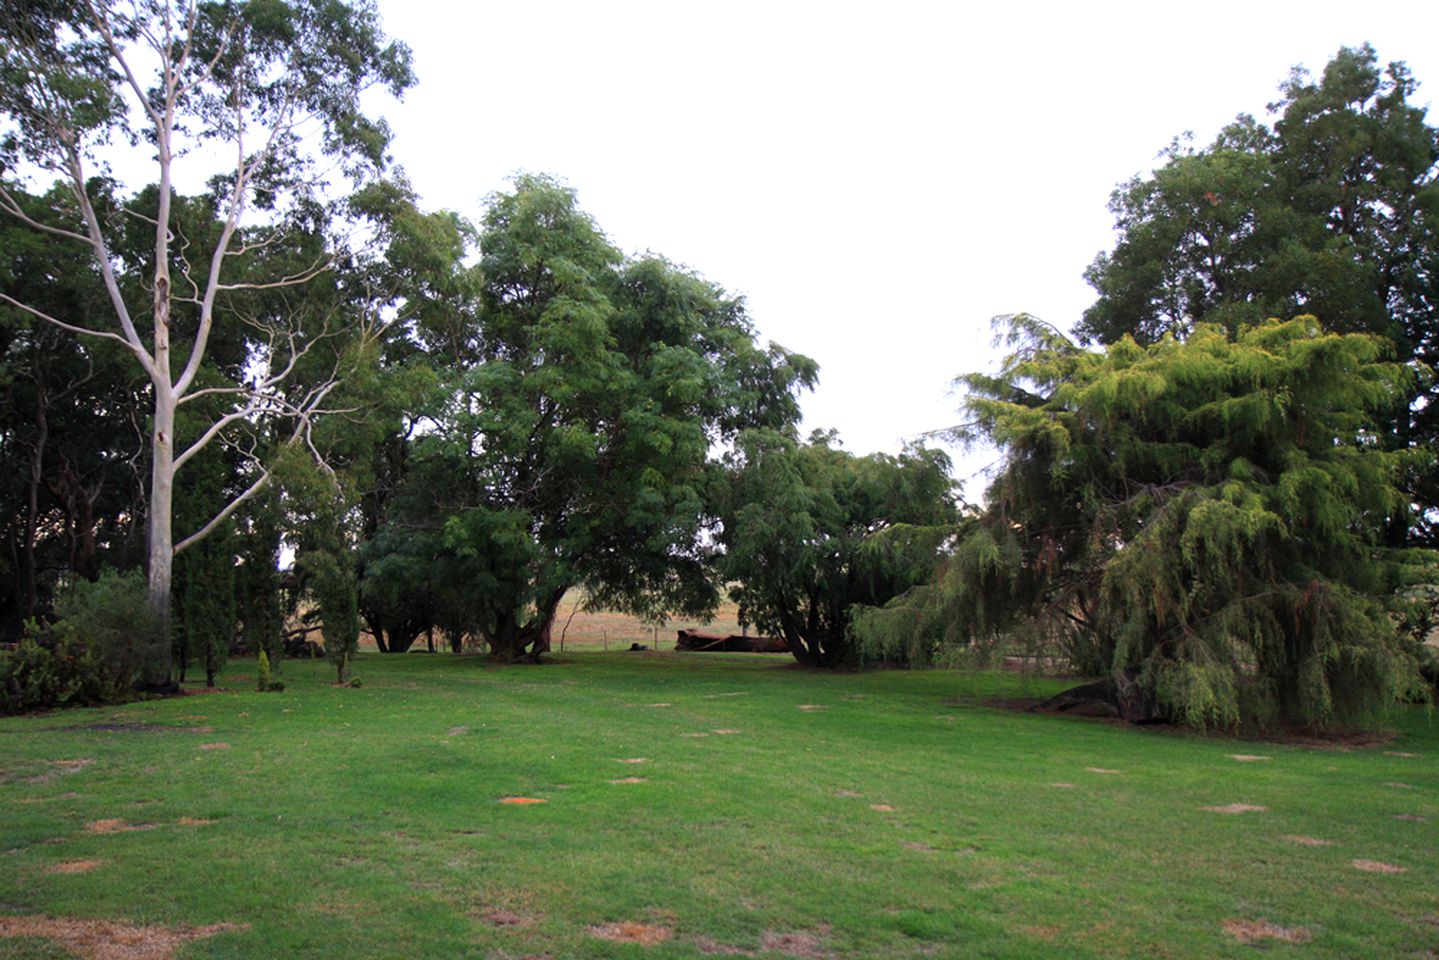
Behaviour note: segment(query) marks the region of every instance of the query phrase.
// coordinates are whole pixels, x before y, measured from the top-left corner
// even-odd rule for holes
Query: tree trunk
[[[148,589],[150,606],[160,624],[161,635],[168,638],[170,634],[172,575],[174,557],[172,523],[174,469],[173,462],[173,445],[175,401],[168,383],[155,382],[155,422],[152,437],[152,465],[148,531]],[[164,373],[168,368],[168,343],[162,360],[158,368]],[[159,354],[162,325],[157,318],[156,347]]]

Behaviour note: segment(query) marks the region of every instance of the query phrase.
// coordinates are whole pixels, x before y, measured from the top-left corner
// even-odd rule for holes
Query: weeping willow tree
[[[1314,726],[1361,721],[1419,690],[1417,642],[1403,631],[1405,599],[1435,572],[1432,553],[1384,547],[1386,527],[1409,508],[1396,482],[1410,452],[1386,450],[1375,427],[1407,395],[1409,370],[1384,361],[1385,343],[1374,336],[1328,334],[1313,317],[1268,321],[1230,337],[1220,327],[1200,326],[1183,342],[1169,337],[1143,347],[1127,337],[1098,353],[1081,349],[1055,329],[1021,314],[1006,319],[1009,353],[998,374],[964,376],[967,441],[987,440],[1004,454],[985,509],[966,529],[936,582],[855,620],[861,642],[876,644],[906,629],[953,648],[1003,637],[1040,637],[1058,644],[1080,670],[1108,677],[1110,695],[1124,718],[1137,721],[1163,719],[1199,726],[1291,722]]]

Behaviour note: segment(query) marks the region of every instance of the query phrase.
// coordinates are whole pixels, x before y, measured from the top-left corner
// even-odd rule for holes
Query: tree
[[[1085,275],[1100,295],[1077,329],[1082,340],[1110,344],[1128,335],[1144,345],[1170,334],[1185,337],[1200,323],[1219,323],[1232,334],[1272,316],[1316,315],[1330,331],[1375,333],[1394,344],[1395,359],[1421,372],[1395,400],[1390,445],[1423,448],[1439,438],[1439,251],[1439,130],[1427,124],[1424,109],[1410,102],[1418,85],[1401,62],[1380,69],[1373,49],[1341,49],[1316,82],[1300,68],[1293,71],[1270,110],[1276,119],[1271,128],[1243,115],[1201,151],[1176,141],[1151,177],[1136,177],[1116,190],[1110,203],[1121,236],[1113,252],[1098,256]],[[1404,484],[1416,506],[1407,524],[1390,532],[1390,540],[1439,544],[1439,467],[1415,461]]]
[[[266,417],[287,423],[283,444],[303,446],[339,375],[337,366],[295,395],[282,389],[320,337],[281,315],[245,312],[244,295],[304,284],[329,269],[332,258],[321,249],[300,269],[291,268],[291,236],[312,236],[323,221],[323,178],[304,139],[310,131],[347,176],[363,181],[384,166],[388,130],[361,112],[360,92],[378,83],[398,94],[413,81],[407,48],[384,40],[373,3],[308,0],[252,0],[202,3],[141,0],[124,9],[112,0],[19,0],[0,12],[0,112],[10,123],[0,147],[0,210],[35,230],[85,248],[106,290],[111,322],[50,314],[44,305],[0,292],[0,300],[67,332],[117,345],[128,353],[151,383],[147,541],[149,596],[156,613],[169,622],[173,557],[214,530],[271,478],[264,461],[251,462],[249,482],[203,525],[176,540],[171,524],[176,472],[214,442],[246,450],[242,435]],[[209,180],[217,230],[195,245],[177,220],[175,186],[181,171],[227,153],[234,158]],[[154,213],[102,202],[114,191],[108,163],[127,141],[156,164]],[[150,230],[149,278],[142,298],[123,288],[115,235],[139,222]],[[15,178],[27,169],[58,178],[70,195],[64,208],[37,215],[21,202]],[[218,396],[228,404],[187,446],[176,446],[176,417],[181,405]],[[244,364],[212,382],[207,359],[212,339],[229,333],[248,344]]]
[[[996,631],[1026,630],[1066,644],[1080,666],[1108,677],[1111,696],[1125,718],[1229,726],[1285,720],[1314,726],[1367,719],[1419,688],[1416,640],[1401,633],[1402,614],[1415,585],[1435,577],[1431,551],[1385,547],[1384,531],[1408,507],[1398,484],[1409,452],[1385,449],[1380,418],[1408,388],[1409,370],[1384,360],[1385,342],[1375,335],[1326,333],[1312,316],[1245,327],[1232,337],[1218,325],[1198,324],[1182,342],[1169,335],[1147,346],[1125,337],[1102,352],[1086,351],[1049,326],[1022,315],[1008,320],[1011,352],[996,375],[968,375],[966,438],[991,441],[1003,452],[1002,467],[987,493],[988,507],[959,543],[937,586],[905,600],[914,618],[936,641],[970,642]]]
[[[743,433],[730,465],[721,538],[724,552],[720,568],[739,607],[741,621],[784,638],[796,660],[806,665],[829,667],[857,658],[849,628],[855,605],[880,606],[932,578],[942,545],[953,532],[956,519],[948,459],[939,451],[913,448],[897,457],[880,454],[858,457],[836,448],[833,434],[816,433],[805,445],[770,430]],[[901,650],[881,651],[881,659],[905,659]]]
[[[573,191],[547,177],[524,176],[512,191],[492,198],[482,225],[479,308],[462,323],[430,328],[459,361],[430,416],[434,429],[414,438],[405,469],[406,495],[392,497],[380,529],[364,550],[366,603],[392,600],[391,611],[416,618],[400,641],[407,648],[421,620],[478,635],[496,659],[533,658],[548,649],[550,628],[565,591],[582,585],[594,603],[656,619],[673,610],[700,616],[717,602],[708,564],[706,485],[718,467],[709,452],[749,425],[789,428],[799,418],[795,394],[814,380],[814,363],[777,347],[759,348],[742,304],[704,280],[653,257],[627,262],[576,204]],[[395,589],[394,567],[438,564],[469,585],[466,591],[443,590],[427,608],[415,591]]]

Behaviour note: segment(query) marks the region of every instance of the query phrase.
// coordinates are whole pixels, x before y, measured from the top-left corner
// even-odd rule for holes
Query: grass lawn
[[[943,672],[812,673],[777,657],[595,651],[589,646],[545,667],[496,668],[472,657],[362,655],[356,669],[362,689],[335,689],[325,664],[285,663],[282,694],[251,693],[252,660],[232,664],[225,693],[0,721],[0,959],[95,956],[93,942],[134,941],[109,957],[515,958],[528,957],[1252,957],[1427,957],[1439,955],[1439,721],[1418,708],[1394,719],[1397,739],[1351,751],[1225,740],[986,708],[983,698],[1045,694],[1061,685],[1008,675]]]

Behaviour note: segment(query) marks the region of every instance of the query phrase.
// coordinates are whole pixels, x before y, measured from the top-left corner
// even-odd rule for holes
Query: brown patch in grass
[[[773,951],[808,960],[822,960],[829,955],[824,949],[821,937],[828,930],[825,928],[818,932],[802,931],[782,933],[766,930],[761,939],[761,949],[765,951]]]
[[[216,822],[214,819],[186,817],[182,817],[176,822],[181,826],[205,826],[210,825]]]
[[[131,824],[122,819],[103,819],[86,823],[84,828],[87,833],[105,835],[154,829],[155,824]]]
[[[1382,862],[1363,859],[1352,860],[1353,867],[1362,871],[1385,874],[1398,874],[1407,872],[1407,868]]]
[[[1102,775],[1118,775],[1122,773],[1120,770],[1094,767],[1085,767],[1086,771],[1092,773]]]
[[[672,704],[667,702],[662,702],[658,703],[654,703],[647,705],[653,708],[667,708],[672,706]]]
[[[702,699],[709,699],[747,696],[748,692],[725,692],[702,696]]]
[[[72,774],[91,765],[95,762],[93,758],[79,758],[73,759],[46,761],[49,766],[57,768],[48,772],[27,778],[26,782],[32,784],[42,784],[51,782],[59,777]]]
[[[91,859],[89,860],[75,860],[56,863],[43,872],[48,875],[66,875],[87,873],[97,868],[108,861]]]
[[[1241,754],[1234,754],[1229,757],[1235,761],[1244,762],[1255,762],[1268,761],[1272,759],[1270,756],[1263,755]]]
[[[728,735],[736,735],[740,733],[740,730],[731,728],[723,728],[719,729],[716,729],[712,732],[717,735],[727,736]]]
[[[617,758],[617,762],[624,764],[643,764],[648,762],[647,758],[639,757],[633,758]]]
[[[690,738],[705,738],[711,735],[706,732],[685,732],[680,734],[680,736]]]
[[[468,732],[469,727],[462,725],[458,725],[450,728],[447,732],[447,737],[453,737],[462,735]]]
[[[1060,927],[1049,925],[1029,925],[1017,927],[1019,932],[1029,937],[1047,942],[1051,942],[1058,939],[1062,931]]]
[[[1287,842],[1303,846],[1320,847],[1333,846],[1333,841],[1308,836],[1296,835],[1288,835],[1281,838]]]
[[[1264,806],[1241,803],[1234,803],[1229,805],[1219,806],[1202,806],[1200,809],[1212,812],[1227,814],[1239,814],[1251,812],[1267,812],[1268,808]]]
[[[908,849],[920,852],[936,852],[937,848],[925,843],[916,841],[907,841],[902,844]]]
[[[697,937],[691,941],[700,954],[709,955],[740,956],[752,957],[756,955],[753,952],[733,945],[723,944],[706,937]]]
[[[509,805],[528,805],[543,804],[548,801],[544,799],[519,796],[508,796],[500,799],[498,803]]]
[[[1256,921],[1233,919],[1223,920],[1223,930],[1241,943],[1249,944],[1261,940],[1272,939],[1287,943],[1304,943],[1311,941],[1311,933],[1304,927],[1283,927],[1262,919]]]
[[[489,908],[479,913],[478,919],[490,926],[497,928],[528,927],[533,923],[533,918],[519,913],[501,908]]]
[[[851,798],[855,799],[863,797],[863,793],[851,790],[842,789],[835,792],[835,796],[842,798]]]
[[[54,918],[41,916],[0,916],[0,937],[39,937],[52,940],[69,952],[85,960],[171,960],[177,948],[194,941],[210,937],[222,932],[248,930],[250,925],[225,923],[196,928],[153,926],[143,927],[110,920]]]
[[[869,805],[869,809],[880,812],[895,812],[896,808],[888,804],[877,803]]]
[[[1386,782],[1384,785],[1391,788],[1409,790],[1415,787],[1411,784],[1400,782]]]
[[[647,947],[666,942],[671,936],[671,931],[668,927],[630,922],[614,923],[590,926],[586,929],[590,936],[611,942],[628,943],[637,943]]]
[[[1408,813],[1392,815],[1393,819],[1401,821],[1419,823],[1427,823],[1427,818],[1420,815]]]
[[[1052,787],[1062,789],[1076,789],[1076,784],[1065,782],[1056,782],[1049,785]]]
[[[1412,752],[1396,751],[1385,751],[1385,755],[1394,757],[1410,759],[1414,758],[1418,758],[1420,754]]]
[[[801,704],[796,707],[802,711],[809,712],[818,711],[826,709],[826,705],[808,704]]]
[[[231,745],[227,742],[216,742],[212,743],[201,744],[199,747],[200,750],[226,750],[231,749]]]
[[[197,726],[186,728],[188,732],[198,734],[211,734],[215,732],[215,728],[212,726],[205,725],[203,726]]]
[[[646,778],[640,777],[633,776],[619,779],[613,779],[609,781],[612,784],[634,784],[647,782]]]

